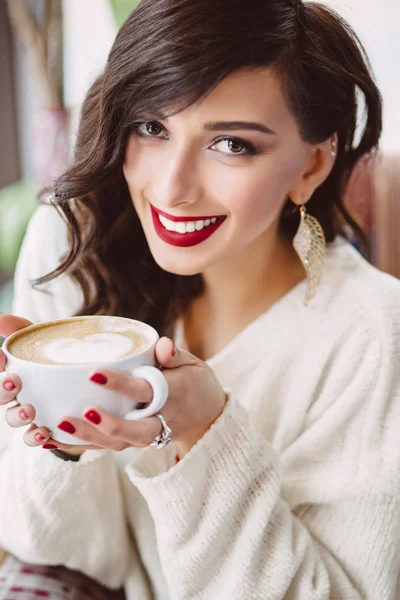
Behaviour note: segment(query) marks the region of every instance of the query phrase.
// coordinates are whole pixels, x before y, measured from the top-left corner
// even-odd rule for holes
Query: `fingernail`
[[[27,420],[29,418],[25,410],[24,409],[20,409],[18,415],[19,413],[19,417],[23,420]]]
[[[38,442],[41,442],[45,440],[45,437],[39,433],[37,433],[34,435],[34,439]]]
[[[11,380],[8,379],[3,382],[3,386],[6,391],[13,391],[16,387],[12,380]]]
[[[88,410],[84,415],[84,417],[93,423],[97,425],[101,423],[101,417],[97,412],[93,410]]]
[[[74,434],[76,432],[76,428],[71,423],[67,421],[62,421],[58,426],[59,429],[70,434]]]
[[[89,379],[95,383],[102,385],[105,385],[107,382],[108,381],[106,376],[100,373],[94,373]]]
[[[44,449],[49,449],[49,450],[53,449],[57,449],[57,446],[56,446],[52,444],[45,444],[41,447]]]

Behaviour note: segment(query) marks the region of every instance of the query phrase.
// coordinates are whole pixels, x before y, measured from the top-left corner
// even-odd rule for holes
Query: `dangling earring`
[[[300,209],[301,218],[299,226],[293,240],[293,245],[305,269],[307,276],[307,290],[304,303],[307,305],[309,301],[315,294],[317,288],[320,283],[322,275],[325,256],[326,244],[324,232],[321,225],[317,219],[307,213],[304,204]]]

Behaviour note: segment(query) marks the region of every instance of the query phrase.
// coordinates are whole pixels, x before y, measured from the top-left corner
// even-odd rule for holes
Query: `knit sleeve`
[[[15,271],[13,286],[13,297],[12,314],[27,319],[34,323],[70,316],[75,313],[80,304],[80,292],[68,277],[62,276],[50,283],[39,287],[33,287],[32,281],[53,271],[60,263],[68,248],[68,241],[66,224],[53,206],[49,205],[40,205],[31,218],[26,231],[20,251]],[[14,432],[5,422],[4,415],[8,407],[0,407],[0,451],[7,446]]]
[[[120,483],[120,473],[111,453],[104,450],[87,450],[78,462],[64,462],[46,450],[26,446],[22,440],[23,430],[10,428],[3,417],[7,407],[0,407],[0,547],[8,551],[24,562],[51,565],[62,565],[81,571],[110,587],[121,587],[129,567],[132,571],[132,556],[135,551],[130,538]],[[65,279],[44,291],[35,290],[28,281],[47,273],[56,267],[65,249],[65,226],[52,206],[42,206],[36,212],[29,225],[19,257],[14,289],[14,313],[36,322],[73,314],[78,296],[71,289],[72,284]]]
[[[59,266],[68,249],[67,225],[54,206],[50,205],[42,205],[36,210],[29,223],[22,245],[16,267],[14,279],[13,314],[26,318],[35,323],[60,318],[68,317],[74,314],[78,309],[82,299],[81,292],[68,276],[62,275],[51,282],[36,287],[32,285],[32,281],[50,273]]]
[[[111,453],[104,450],[85,452],[78,463],[62,461],[47,451],[40,448],[30,448],[23,443],[21,431],[17,431],[0,456],[0,546],[23,562],[48,565],[62,565],[72,569],[81,571],[105,585],[114,588],[121,587],[132,564],[134,549],[129,536],[118,470]]]
[[[270,442],[261,434],[238,398],[232,395],[223,413],[206,434],[177,465],[169,469],[160,454],[147,448],[128,469],[132,483],[137,486],[147,502],[155,523],[159,550],[171,597],[175,600],[221,598],[257,600],[323,600],[394,599],[400,568],[400,503],[399,498],[400,448],[400,391],[395,358],[399,356],[399,337],[394,351],[388,338],[384,354],[377,332],[367,328],[344,352],[339,348],[337,357],[321,371],[321,381],[317,384],[318,396],[312,404],[302,433],[279,455]],[[293,411],[297,401],[293,396]]]

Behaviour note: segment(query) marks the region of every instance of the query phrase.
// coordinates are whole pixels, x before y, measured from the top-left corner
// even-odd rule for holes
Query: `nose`
[[[199,168],[193,155],[189,149],[176,149],[173,153],[171,150],[157,163],[152,182],[152,190],[151,198],[156,207],[162,209],[169,209],[186,205],[190,206],[198,201],[202,194],[202,189],[199,177]]]

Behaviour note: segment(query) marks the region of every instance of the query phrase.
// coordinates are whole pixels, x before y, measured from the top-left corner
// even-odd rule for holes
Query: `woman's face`
[[[203,101],[176,115],[162,120],[151,114],[142,116],[128,142],[123,170],[132,199],[154,259],[163,270],[183,275],[202,273],[213,266],[236,259],[242,253],[271,243],[271,237],[277,237],[277,225],[281,210],[292,189],[302,177],[313,148],[301,140],[296,121],[287,109],[278,80],[270,70],[246,71],[231,74]]]

